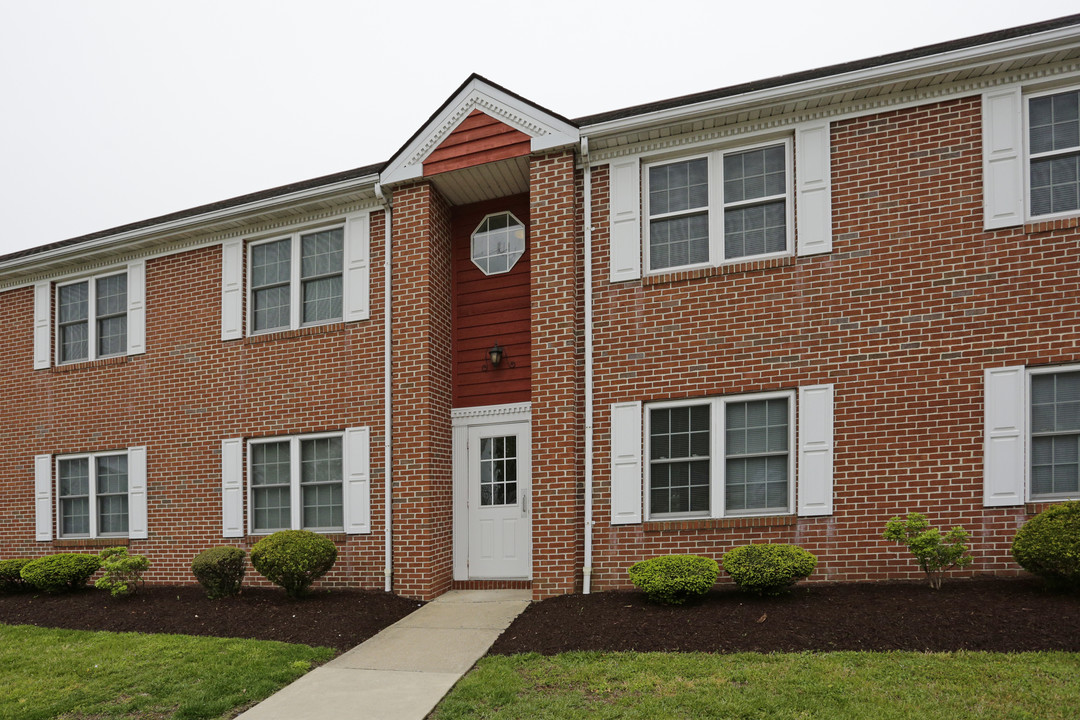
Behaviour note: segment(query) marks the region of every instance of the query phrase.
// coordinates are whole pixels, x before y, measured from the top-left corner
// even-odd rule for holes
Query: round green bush
[[[719,573],[719,566],[714,559],[696,555],[670,555],[653,558],[637,563],[629,568],[630,581],[653,602],[673,605],[682,604],[689,600],[703,595],[709,591],[715,583]]]
[[[1012,545],[1012,554],[1018,564],[1026,570],[1041,577],[1053,586],[1065,589],[1080,589],[1080,500],[1054,505],[1027,521],[1017,532]]]
[[[290,598],[302,597],[314,581],[326,573],[336,561],[337,549],[333,542],[321,535],[305,530],[287,530],[277,532],[257,542],[251,550],[251,562],[256,571],[275,584],[283,587]]]
[[[796,582],[807,577],[813,572],[817,561],[814,555],[800,547],[788,544],[751,544],[734,548],[726,553],[722,560],[723,568],[741,589],[763,595],[781,594]]]
[[[31,561],[25,557],[0,561],[0,592],[11,593],[24,591],[30,589],[29,584],[21,578],[21,569]]]
[[[85,587],[91,576],[99,569],[102,560],[96,555],[73,553],[61,553],[46,556],[31,561],[22,567],[20,574],[22,578],[37,590],[50,593],[57,593],[75,590]]]
[[[190,568],[200,584],[206,591],[209,599],[217,599],[239,594],[246,569],[245,560],[246,554],[242,549],[228,546],[206,549],[193,558]]]

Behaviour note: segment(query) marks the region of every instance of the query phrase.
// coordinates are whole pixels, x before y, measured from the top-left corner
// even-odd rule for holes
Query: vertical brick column
[[[452,581],[452,526],[450,330],[451,326],[449,205],[431,185],[422,184],[395,191],[392,237],[393,309],[392,329],[393,353],[393,501],[394,591],[403,596],[428,600],[449,589]]]
[[[531,157],[530,166],[531,240],[532,378],[532,476],[533,598],[538,599],[571,592],[579,585],[578,570],[582,566],[583,536],[581,477],[582,428],[580,347],[577,331],[581,323],[579,300],[580,251],[576,221],[574,152],[567,150]]]

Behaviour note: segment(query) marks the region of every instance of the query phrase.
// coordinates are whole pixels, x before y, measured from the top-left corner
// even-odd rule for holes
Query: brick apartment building
[[[914,510],[972,532],[973,573],[1016,573],[1008,548],[1018,526],[1045,505],[1080,494],[1080,15],[890,55],[570,120],[475,75],[466,81],[389,161],[0,257],[0,323],[4,360],[0,388],[0,558],[123,545],[152,559],[151,583],[190,583],[189,560],[204,548],[230,543],[245,548],[277,528],[308,528],[332,537],[341,554],[325,585],[373,588],[429,599],[453,587],[531,587],[534,597],[624,587],[629,564],[658,554],[690,552],[714,556],[751,541],[795,542],[818,555],[815,580],[843,581],[914,577],[915,566],[902,549],[879,538],[887,518]]]

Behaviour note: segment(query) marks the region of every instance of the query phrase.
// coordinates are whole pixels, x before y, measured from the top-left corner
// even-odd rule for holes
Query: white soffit
[[[529,136],[531,140],[531,151],[536,152],[578,143],[580,137],[578,129],[568,122],[498,88],[476,76],[471,80],[446,104],[394,158],[381,174],[382,184],[391,184],[423,177],[423,162],[468,116],[474,110],[478,110]]]

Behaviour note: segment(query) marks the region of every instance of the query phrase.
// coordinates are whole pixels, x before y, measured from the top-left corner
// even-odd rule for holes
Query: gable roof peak
[[[529,136],[531,140],[531,151],[535,152],[578,143],[580,136],[577,125],[564,117],[518,95],[476,73],[472,73],[392,157],[381,174],[381,183],[390,184],[418,178],[423,175],[423,162],[473,111],[477,110]]]

